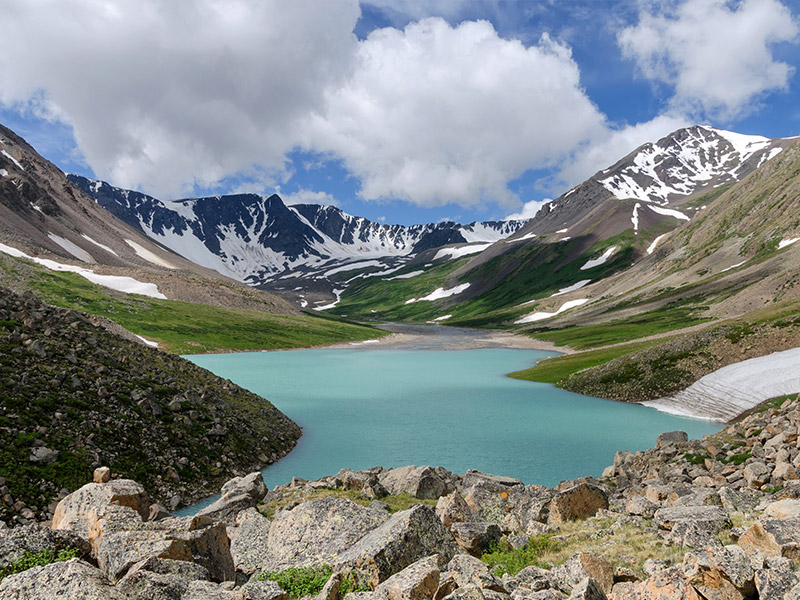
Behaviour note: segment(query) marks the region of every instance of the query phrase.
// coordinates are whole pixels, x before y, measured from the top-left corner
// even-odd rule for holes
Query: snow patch
[[[8,176],[8,171],[4,169],[0,169],[0,177],[3,177]]]
[[[647,206],[653,211],[659,214],[673,217],[677,219],[689,221],[690,217],[682,212],[672,209],[665,208],[648,204]]]
[[[534,233],[529,233],[525,235],[518,238],[504,240],[505,243],[514,243],[520,241],[531,239],[532,239],[538,236]]]
[[[429,294],[417,299],[413,298],[406,301],[405,304],[415,303],[421,301],[432,301],[445,298],[456,295],[461,293],[470,287],[471,283],[465,283],[449,289],[445,289],[441,287],[438,288]]]
[[[175,269],[176,267],[167,261],[161,258],[152,252],[148,250],[139,244],[131,240],[125,239],[125,241],[135,252],[138,256],[151,263],[170,269]]]
[[[478,253],[483,251],[492,245],[492,243],[483,243],[485,244],[480,244],[455,248],[445,248],[438,251],[434,257],[434,260],[449,257],[448,260],[450,260],[464,256]]]
[[[440,322],[451,318],[453,314],[449,314],[447,315],[441,316],[428,321],[430,323]]]
[[[589,280],[582,280],[570,286],[561,289],[557,292],[550,296],[553,297],[565,294],[582,288],[592,282]]]
[[[98,242],[86,234],[82,234],[82,237],[91,243],[108,252],[116,256],[118,256],[114,250],[107,246]]]
[[[537,312],[515,321],[515,324],[522,324],[548,319],[574,307],[580,306],[588,302],[588,299],[577,299],[568,301],[562,305],[559,309],[552,313],[544,312]]]
[[[4,155],[4,156],[12,161],[20,170],[25,171],[24,167],[12,156],[5,150],[3,149],[4,150],[0,150],[0,154]]]
[[[70,254],[79,260],[88,263],[96,263],[95,259],[87,252],[72,242],[68,240],[49,232],[48,233],[48,238],[50,239]]]
[[[322,306],[314,307],[313,310],[317,311],[321,311],[328,310],[335,307],[339,302],[341,298],[341,295],[344,291],[344,289],[339,290],[335,289],[333,293],[336,297],[335,301],[329,304]]]
[[[729,365],[705,376],[688,388],[672,396],[641,403],[665,412],[709,419],[716,421],[726,422],[743,412],[770,398],[797,392],[800,388],[800,348],[793,349],[743,361]]]
[[[785,239],[780,241],[778,245],[779,250],[783,248],[791,245],[795,243],[800,240],[800,238],[794,238],[790,239]]]
[[[375,260],[369,260],[367,261],[363,261],[346,264],[336,268],[330,270],[324,273],[324,277],[328,277],[334,274],[351,270],[354,270],[372,266],[383,266],[382,262]]]
[[[632,223],[636,235],[638,235],[639,219],[638,215],[638,211],[641,206],[641,204],[637,202],[634,207],[631,218]]]
[[[617,250],[617,246],[610,246],[600,257],[587,261],[579,270],[587,270],[600,265],[605,264],[610,256]]]
[[[563,234],[561,233],[566,233],[568,230],[568,228],[566,228],[558,230],[554,233]]]
[[[365,340],[358,342],[351,342],[350,345],[352,346],[356,346],[370,344],[379,343],[380,340],[376,339],[368,339],[370,340]]]
[[[745,260],[730,266],[726,268],[721,270],[720,273],[723,273],[731,270],[743,265],[748,261],[746,260]]]
[[[130,277],[97,274],[91,270],[76,266],[63,264],[47,259],[32,257],[15,248],[0,243],[0,251],[15,257],[28,259],[51,270],[63,272],[73,272],[96,284],[125,293],[137,294],[159,299],[168,299],[165,295],[161,294],[155,284],[141,282]]]
[[[159,343],[145,338],[136,334],[134,334],[136,338],[137,338],[147,345],[151,347],[159,347]]]
[[[648,255],[652,254],[656,248],[659,243],[667,234],[662,234],[655,238],[648,248],[646,249]]]

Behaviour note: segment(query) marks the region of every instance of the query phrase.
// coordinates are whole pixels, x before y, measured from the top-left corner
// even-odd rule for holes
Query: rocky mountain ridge
[[[312,482],[297,479],[268,492],[258,472],[226,482],[219,500],[193,517],[167,517],[152,505],[145,489],[134,481],[110,478],[110,469],[96,469],[94,481],[60,501],[50,528],[35,524],[0,530],[0,565],[12,563],[25,553],[46,548],[74,547],[83,557],[36,567],[6,577],[0,584],[2,598],[50,599],[80,592],[85,599],[152,600],[178,599],[287,600],[287,589],[303,589],[319,600],[444,600],[606,599],[635,600],[662,598],[746,600],[795,598],[800,592],[797,545],[800,534],[800,453],[796,443],[800,425],[800,403],[789,398],[701,440],[689,440],[683,431],[661,434],[655,448],[640,453],[618,452],[602,476],[563,482],[553,489],[474,471],[459,476],[437,466],[347,471]],[[313,591],[301,573],[322,573]],[[398,498],[413,504],[408,509],[396,504]]]

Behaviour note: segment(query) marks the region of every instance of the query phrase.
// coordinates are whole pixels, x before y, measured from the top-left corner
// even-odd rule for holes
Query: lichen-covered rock
[[[441,523],[432,507],[421,505],[415,505],[408,509],[397,513],[379,527],[370,532],[355,544],[340,555],[334,563],[338,567],[355,569],[375,586],[420,559],[438,553],[444,561],[449,561],[458,551],[458,547],[449,531]]]
[[[185,593],[180,600],[243,600],[243,594],[239,591],[232,590],[223,585],[207,581],[192,581],[189,584]]]
[[[660,508],[659,504],[652,502],[645,497],[646,496],[635,496],[628,500],[625,506],[625,510],[628,514],[640,516],[647,518],[652,518],[656,511]]]
[[[69,548],[76,548],[87,556],[90,552],[90,548],[87,542],[72,532],[64,531],[53,531],[49,528],[37,524],[10,528],[0,529],[0,567],[10,565],[24,556],[26,552],[39,553],[49,550],[59,550]]]
[[[762,518],[782,519],[787,518],[800,517],[800,499],[791,499],[787,498],[768,504],[762,514]]]
[[[690,552],[685,555],[682,566],[685,577],[705,598],[716,600],[741,600],[754,597],[756,590],[754,580],[755,572],[748,557],[743,549],[738,546],[727,546],[720,548],[712,548]]]
[[[432,598],[438,589],[440,576],[438,556],[434,555],[419,560],[387,579],[378,586],[375,591],[391,600],[428,600]]]
[[[228,534],[231,541],[230,550],[236,570],[248,574],[252,574],[261,569],[268,550],[268,538],[271,522],[254,508],[249,508],[239,513],[236,518],[236,527],[228,528]]]
[[[681,431],[674,431],[670,432],[665,432],[658,435],[656,444],[656,448],[661,449],[671,445],[678,446],[685,445],[688,441],[688,433]]]
[[[487,565],[477,558],[467,555],[455,555],[447,565],[446,570],[441,574],[440,585],[447,581],[452,581],[452,589],[460,587],[465,587],[469,585],[476,585],[483,589],[487,589],[499,592],[506,592],[506,588],[503,584],[497,577],[490,573]]]
[[[754,578],[755,587],[759,598],[767,599],[772,598],[783,598],[792,588],[800,583],[800,574],[794,568],[794,566],[789,559],[780,558],[779,561],[786,561],[781,565],[773,564],[768,566],[772,568],[764,568],[756,570]]]
[[[499,540],[502,536],[500,528],[496,525],[492,523],[478,522],[472,522],[468,523],[452,523],[450,530],[459,546],[463,548],[470,554],[474,556],[479,556],[488,548],[491,543]]]
[[[764,461],[755,461],[744,466],[742,474],[749,487],[760,488],[770,481],[772,470]]]
[[[748,552],[759,551],[764,557],[777,556],[783,556],[795,560],[800,559],[800,517],[781,519],[769,519],[756,522],[739,538],[738,544]]]
[[[108,506],[112,505],[128,507],[138,513],[142,519],[147,519],[151,502],[148,495],[143,486],[132,480],[119,479],[102,483],[89,483],[62,499],[57,505],[52,523],[52,528],[75,531],[84,537],[88,537],[88,529],[87,516],[90,511],[101,512]]]
[[[288,594],[274,581],[266,580],[268,581],[251,581],[243,585],[240,590],[243,595],[245,600],[288,600]]]
[[[128,600],[125,595],[113,587],[100,570],[77,558],[64,562],[58,562],[39,567],[34,567],[20,573],[6,577],[0,583],[0,599],[9,600]]]
[[[180,600],[186,592],[191,581],[198,580],[208,580],[210,575],[207,569],[197,564],[189,562],[152,557],[142,561],[131,567],[127,574],[117,583],[117,589],[125,594],[129,600]]]
[[[633,594],[625,598],[625,600],[649,600],[653,599],[664,600],[704,600],[690,583],[686,581],[682,569],[678,567],[673,567],[657,572],[643,582],[636,584]]]
[[[253,472],[246,476],[233,478],[224,484],[221,490],[221,497],[210,505],[200,510],[197,514],[219,520],[229,525],[233,525],[236,515],[241,511],[255,506],[268,494],[261,472]]]
[[[591,578],[604,593],[610,593],[614,582],[613,580],[614,570],[613,565],[605,558],[596,554],[585,552],[579,552],[574,554],[563,564],[553,569],[551,575],[557,587],[566,593],[571,593],[580,582],[587,578]]]
[[[585,483],[581,483],[557,494],[551,501],[549,510],[548,523],[553,525],[577,519],[587,518],[595,515],[599,510],[608,508],[608,498],[605,492],[599,487]]]
[[[455,489],[455,485],[452,474],[440,467],[434,468],[427,466],[406,466],[387,470],[380,473],[379,480],[382,486],[391,494],[408,494],[420,499],[436,499],[451,492]]]
[[[720,507],[712,506],[683,506],[679,507],[671,507],[659,509],[654,515],[654,524],[659,528],[665,530],[672,530],[676,523],[683,521],[688,521],[706,526],[710,532],[715,532],[733,526],[726,511]]]
[[[465,500],[459,491],[455,491],[445,496],[441,496],[438,500],[435,509],[437,515],[440,519],[445,527],[450,528],[453,523],[458,523],[473,522],[479,520],[478,514]]]
[[[278,571],[289,567],[318,566],[326,562],[334,564],[341,555],[367,534],[386,522],[391,516],[386,512],[368,508],[343,498],[328,497],[303,503],[291,510],[279,513],[270,526],[267,541],[267,555],[263,564],[265,570]]]
[[[598,584],[594,580],[589,577],[586,577],[577,584],[573,589],[569,597],[570,599],[587,600],[607,600],[607,596]]]

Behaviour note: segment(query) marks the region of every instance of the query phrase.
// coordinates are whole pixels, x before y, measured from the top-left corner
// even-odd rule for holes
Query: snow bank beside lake
[[[716,421],[727,422],[747,410],[770,398],[800,391],[800,347],[785,351],[773,353],[768,355],[732,364],[705,376],[688,388],[670,397],[645,402],[641,404],[666,412],[678,415],[698,417]]]

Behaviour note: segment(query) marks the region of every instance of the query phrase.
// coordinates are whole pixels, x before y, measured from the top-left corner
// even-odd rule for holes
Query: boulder
[[[303,503],[291,510],[281,512],[270,525],[267,540],[267,554],[262,566],[265,570],[278,571],[291,567],[318,566],[326,562],[333,563],[341,555],[367,534],[386,522],[391,516],[384,511],[371,509],[342,498],[330,497]]]
[[[503,536],[500,529],[496,524],[481,522],[472,522],[468,523],[452,523],[450,530],[458,545],[465,549],[469,554],[478,557],[487,549],[492,542],[497,541]]]
[[[756,522],[739,538],[738,544],[748,552],[759,551],[764,557],[782,556],[795,560],[800,560],[800,517],[782,519],[769,519]]]
[[[452,582],[452,588],[465,587],[469,585],[476,585],[483,589],[488,589],[504,593],[506,589],[497,577],[490,573],[488,566],[477,558],[467,555],[455,555],[447,565],[446,569],[441,575],[440,582],[440,586],[446,581]]]
[[[268,581],[251,581],[245,584],[240,588],[245,600],[288,600],[289,596],[276,582],[267,580]]]
[[[787,518],[800,517],[800,499],[790,499],[786,498],[769,504],[765,508],[762,514],[762,518],[782,519]]]
[[[685,506],[683,507],[672,507],[659,509],[654,516],[654,524],[659,528],[665,530],[671,530],[677,522],[685,521],[689,521],[705,527],[711,532],[716,532],[733,526],[726,511],[720,507],[712,506]]]
[[[581,483],[559,493],[550,501],[548,523],[552,525],[556,525],[567,521],[586,518],[593,516],[601,509],[607,509],[609,505],[606,493],[599,487],[585,483]]]
[[[754,580],[755,572],[746,553],[741,547],[733,545],[717,548],[710,548],[687,553],[684,557],[682,568],[687,581],[692,584],[697,591],[710,600],[741,600],[755,596],[756,590]]]
[[[355,471],[351,469],[342,469],[332,478],[337,486],[344,490],[353,490],[361,492],[362,495],[368,498],[381,498],[385,496],[389,493],[386,489],[380,482],[378,476],[382,469],[378,467],[369,470]]]
[[[758,569],[755,573],[754,581],[758,596],[758,598],[766,599],[775,598],[784,598],[787,593],[800,582],[800,575],[790,563],[786,568],[780,569],[768,568]]]
[[[742,474],[748,486],[758,489],[770,481],[772,470],[772,468],[762,461],[753,461],[745,466],[742,472]]]
[[[88,536],[98,565],[111,580],[116,581],[123,577],[133,565],[147,558],[156,557],[195,562],[206,568],[214,581],[231,581],[235,575],[225,525],[204,517],[168,518],[153,522],[142,522],[137,513],[128,507],[108,506],[101,515],[91,511],[88,517],[89,529]]]
[[[455,491],[450,494],[440,497],[437,502],[435,510],[443,525],[449,529],[453,523],[458,523],[473,522],[479,520],[477,512],[471,507],[467,503],[459,491]]]
[[[90,511],[101,512],[108,506],[112,505],[128,507],[140,515],[141,519],[147,519],[151,502],[143,486],[132,480],[119,479],[103,483],[89,483],[62,499],[57,505],[52,522],[52,528],[75,531],[84,537],[88,537],[88,527],[87,516]]]
[[[268,494],[261,472],[255,472],[243,477],[233,478],[224,484],[221,490],[221,497],[210,505],[198,511],[197,515],[209,517],[233,525],[236,515],[241,511],[255,506]]]
[[[647,518],[652,518],[655,513],[660,507],[660,505],[649,500],[644,496],[634,496],[625,504],[625,510],[628,514],[640,516]]]
[[[6,577],[0,583],[0,597],[4,600],[60,600],[64,599],[97,600],[129,600],[126,596],[111,585],[100,570],[77,558],[64,562],[58,562],[32,568],[17,574]]]
[[[95,469],[93,473],[93,482],[96,483],[100,483],[100,484],[109,482],[111,478],[111,471],[109,467],[102,466]]]
[[[190,582],[186,591],[180,600],[242,600],[243,596],[240,591],[234,591],[229,589],[225,586],[207,581],[198,581]]]
[[[686,432],[680,431],[674,431],[670,432],[665,432],[658,435],[656,444],[656,448],[661,449],[667,446],[680,446],[688,443],[688,436]]]
[[[387,579],[376,588],[377,593],[383,595],[390,600],[428,600],[432,598],[438,589],[440,576],[438,556],[434,555],[419,560]]]
[[[461,480],[462,489],[466,489],[478,483],[487,484],[498,492],[501,489],[509,488],[523,485],[522,481],[514,478],[489,474],[470,469],[466,471]]]
[[[420,499],[436,499],[455,490],[455,485],[452,474],[440,467],[434,468],[427,466],[406,466],[383,471],[379,476],[380,484],[391,494],[407,494]]]
[[[566,593],[571,593],[580,582],[587,578],[591,578],[604,594],[610,593],[614,582],[613,580],[614,570],[613,565],[605,558],[596,554],[585,552],[579,552],[574,554],[563,564],[553,569],[551,575],[557,588]]]
[[[250,508],[238,513],[236,520],[236,526],[227,530],[231,541],[230,551],[236,570],[248,574],[252,574],[261,569],[268,550],[268,536],[271,522],[254,508]]]
[[[600,587],[593,579],[586,577],[577,584],[573,589],[569,597],[570,599],[591,600],[607,600],[607,596]]]
[[[657,572],[643,582],[636,584],[632,599],[641,600],[657,599],[662,600],[705,600],[685,578],[681,567],[671,567]]]
[[[49,528],[38,524],[0,529],[0,567],[8,566],[24,556],[26,552],[39,553],[49,550],[56,551],[70,547],[79,549],[87,558],[91,550],[87,542],[73,532],[65,531],[53,531]]]
[[[127,574],[117,583],[117,589],[122,592],[131,600],[179,600],[186,592],[191,581],[209,579],[209,571],[196,563],[151,557],[142,561],[131,567]]]
[[[369,533],[339,556],[333,563],[337,567],[354,569],[375,586],[422,558],[435,554],[441,555],[444,561],[450,560],[458,551],[458,547],[449,531],[441,523],[432,507],[422,505],[415,505],[408,509],[394,514],[390,519]]]

